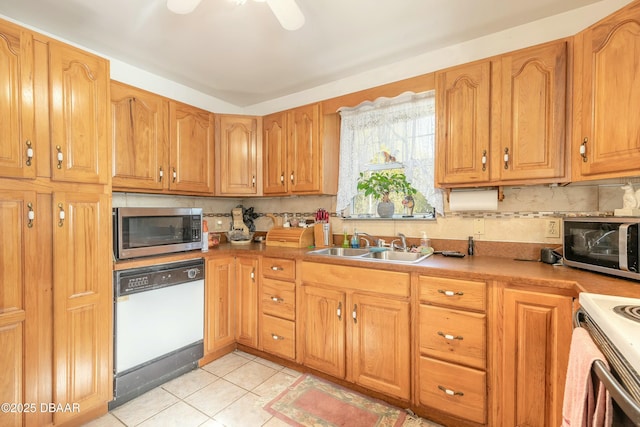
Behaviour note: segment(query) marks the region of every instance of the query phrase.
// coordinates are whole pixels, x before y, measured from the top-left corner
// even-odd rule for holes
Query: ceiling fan
[[[305,18],[298,6],[295,0],[253,0],[257,2],[266,2],[284,29],[292,31],[301,28],[305,21]],[[202,0],[167,0],[167,8],[172,12],[179,14],[187,14],[192,12],[199,4]],[[245,4],[247,0],[231,0],[239,5]]]

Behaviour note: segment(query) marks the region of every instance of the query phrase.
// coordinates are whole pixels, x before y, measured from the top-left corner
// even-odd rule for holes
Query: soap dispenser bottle
[[[359,248],[359,239],[358,234],[356,229],[354,229],[354,232],[351,239],[351,247],[354,248]]]

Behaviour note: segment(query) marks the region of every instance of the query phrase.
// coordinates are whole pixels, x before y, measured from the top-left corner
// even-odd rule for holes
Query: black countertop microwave
[[[640,280],[640,253],[639,232],[640,218],[632,217],[578,217],[563,219],[563,246],[564,264],[570,266],[637,280]]]
[[[200,249],[202,245],[202,208],[113,208],[113,246],[115,258],[119,260]]]

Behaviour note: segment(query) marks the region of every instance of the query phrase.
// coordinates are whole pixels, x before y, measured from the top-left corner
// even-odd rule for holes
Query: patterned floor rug
[[[397,427],[402,426],[406,416],[405,412],[386,403],[327,382],[311,375],[305,374],[290,387],[265,406],[266,410],[283,421],[293,426],[318,426],[326,427],[330,426],[387,427]]]

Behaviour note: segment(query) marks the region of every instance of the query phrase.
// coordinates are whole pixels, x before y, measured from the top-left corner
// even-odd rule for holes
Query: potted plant
[[[392,191],[400,194],[404,194],[405,198],[412,200],[417,191],[407,180],[404,173],[398,172],[383,171],[381,172],[373,172],[367,177],[364,173],[360,173],[357,184],[357,190],[363,190],[365,196],[372,196],[375,200],[379,200],[377,211],[379,216],[385,218],[392,218],[394,211],[394,204],[390,201],[389,196]]]

